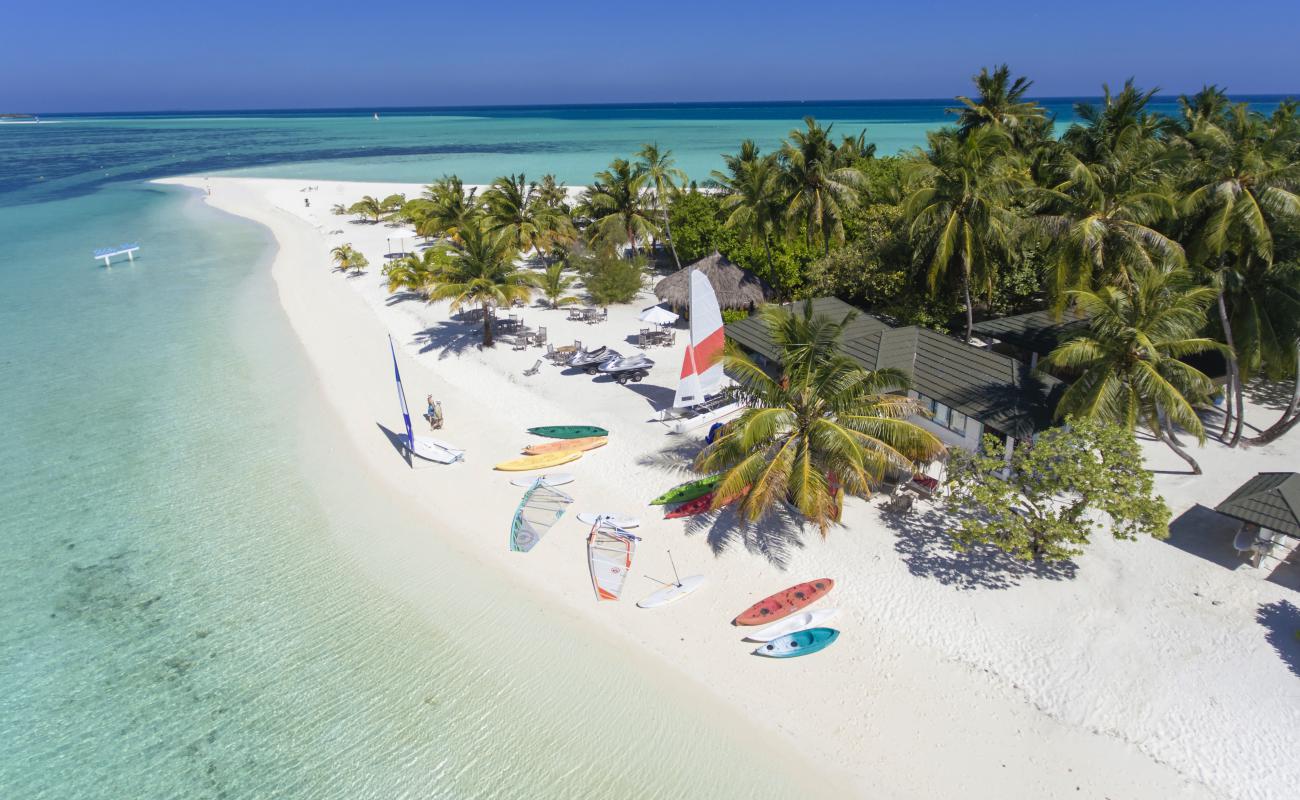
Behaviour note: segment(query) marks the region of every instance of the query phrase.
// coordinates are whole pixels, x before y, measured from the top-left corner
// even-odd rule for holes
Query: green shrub
[[[583,278],[586,290],[595,304],[604,305],[630,303],[645,284],[645,260],[642,256],[631,260],[622,258],[611,252],[572,254],[569,262]]]

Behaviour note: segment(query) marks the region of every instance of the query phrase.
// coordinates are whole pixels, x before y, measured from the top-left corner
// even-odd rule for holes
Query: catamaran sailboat
[[[720,360],[725,346],[725,336],[721,312],[715,293],[706,275],[700,269],[690,272],[690,340],[685,352],[679,385],[671,408],[661,413],[661,419],[675,421],[673,432],[680,433],[699,427],[734,412],[740,408],[740,404],[730,401],[720,394],[724,377],[723,366]]]
[[[405,425],[407,452],[422,459],[439,463],[448,464],[464,459],[464,451],[445,442],[431,438],[414,436],[407,403],[395,353],[395,347],[391,336],[389,336],[390,347],[400,405]]]

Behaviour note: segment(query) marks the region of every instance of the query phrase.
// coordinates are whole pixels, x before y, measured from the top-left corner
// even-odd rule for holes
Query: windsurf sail
[[[693,270],[690,274],[690,341],[686,349],[678,388],[673,401],[673,408],[684,408],[700,404],[719,387],[723,378],[723,367],[720,360],[724,349],[725,337],[721,313],[716,296],[706,275],[701,270]]]
[[[389,340],[398,396],[404,422],[408,452],[424,459],[440,463],[449,464],[462,459],[465,451],[451,447],[447,444],[428,439],[417,439],[414,435],[401,377],[395,353],[395,347],[390,334]]]
[[[510,549],[516,552],[528,552],[559,519],[563,514],[566,506],[573,502],[573,498],[549,485],[544,478],[536,478],[525,493],[516,511],[511,524]]]
[[[614,527],[606,521],[598,520],[593,526],[588,538],[588,553],[591,577],[598,601],[611,600],[616,601],[620,598],[627,575],[632,563],[637,537],[620,528]]]

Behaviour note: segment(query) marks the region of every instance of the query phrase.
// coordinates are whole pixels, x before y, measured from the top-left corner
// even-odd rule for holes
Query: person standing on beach
[[[432,431],[441,428],[443,420],[441,409],[440,402],[434,400],[431,394],[427,396],[427,408],[425,418],[429,423]]]

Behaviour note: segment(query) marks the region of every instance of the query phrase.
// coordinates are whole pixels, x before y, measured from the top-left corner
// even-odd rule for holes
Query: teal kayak
[[[651,505],[661,505],[681,503],[698,498],[712,491],[721,480],[723,475],[719,474],[694,480],[674,487],[650,502]]]
[[[606,429],[594,426],[570,425],[568,426],[543,426],[526,429],[529,433],[540,436],[559,439],[570,439],[605,436],[609,433]]]
[[[756,655],[775,658],[791,658],[815,653],[827,647],[837,639],[840,632],[834,628],[818,627],[800,631],[777,638],[761,646],[752,652]]]

